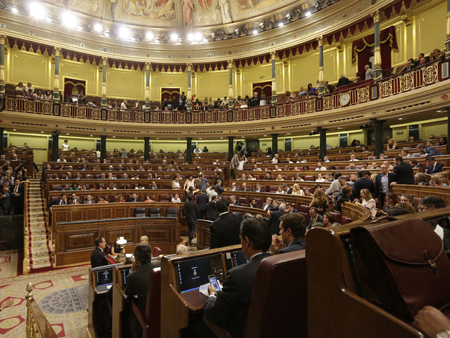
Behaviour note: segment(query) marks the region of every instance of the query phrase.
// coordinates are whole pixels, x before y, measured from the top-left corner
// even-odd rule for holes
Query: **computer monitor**
[[[111,285],[113,282],[113,276],[112,265],[110,269],[104,269],[97,271],[93,272],[95,273],[95,277],[96,285],[97,287],[105,285]]]
[[[245,256],[242,251],[235,251],[231,253],[231,259],[233,268],[234,267],[236,267],[240,265],[248,263],[247,262],[247,260]]]
[[[209,282],[208,275],[215,275],[217,279],[223,282],[224,277],[224,268],[221,254],[216,254],[218,255],[207,256],[176,262],[174,265],[177,282],[177,286],[178,292],[182,293],[198,289],[200,286]]]

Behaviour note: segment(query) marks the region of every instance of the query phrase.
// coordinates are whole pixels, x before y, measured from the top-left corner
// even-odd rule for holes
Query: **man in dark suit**
[[[259,106],[260,104],[260,98],[258,97],[258,93],[256,92],[254,92],[254,95],[250,101],[250,106],[252,107]]]
[[[228,190],[229,191],[238,191],[239,189],[239,187],[238,189],[235,182],[233,182]]]
[[[12,214],[11,195],[9,189],[10,188],[6,185],[4,185],[3,188],[3,192],[0,196],[0,206],[4,215],[8,215]]]
[[[341,76],[336,86],[336,88],[347,85],[352,83],[349,79],[345,77],[345,74],[341,74]]]
[[[415,63],[413,59],[411,57],[407,62],[407,63],[403,70],[402,71],[402,72],[406,72],[412,70],[414,67],[415,69]]]
[[[222,180],[218,180],[216,186],[215,185],[215,190],[218,196],[220,197],[221,195],[224,191],[223,185],[222,187],[223,182]]]
[[[259,183],[257,184],[256,185],[254,191],[255,192],[265,192],[265,190],[263,187],[262,189]]]
[[[429,182],[427,180],[427,175],[424,173],[419,173],[421,172],[417,173],[416,173],[414,177],[415,179],[415,185],[424,185],[428,186],[429,184]]]
[[[376,176],[375,185],[375,190],[374,197],[378,199],[380,207],[382,208],[384,204],[386,194],[390,192],[390,186],[391,184],[394,180],[395,175],[393,173],[389,173],[386,165],[382,164],[380,167],[381,171],[381,173]]]
[[[95,245],[96,247],[91,254],[91,267],[94,268],[101,266],[108,265],[108,262],[105,255],[104,251],[106,244],[106,240],[102,237],[97,237],[95,240]]]
[[[395,159],[396,165],[393,170],[394,172],[394,182],[391,183],[394,184],[414,184],[414,176],[412,167],[408,164],[404,162],[403,163],[403,158],[400,156],[396,156]]]
[[[438,173],[443,171],[444,164],[438,162],[437,163],[433,157],[429,157],[426,159],[427,165],[426,173],[431,175],[435,173]]]
[[[135,300],[140,311],[144,316],[146,307],[148,288],[150,281],[151,273],[154,268],[160,267],[160,260],[151,261],[152,253],[152,248],[147,244],[140,244],[142,243],[136,245],[134,252],[134,256],[135,258],[129,274],[127,278],[127,282],[125,290],[125,293],[130,299]],[[133,312],[130,311],[129,324],[132,337],[142,337],[142,328]],[[137,295],[137,298],[133,297]]]
[[[298,213],[298,211],[294,206],[292,203],[288,202],[287,204],[286,202],[286,213]]]
[[[11,199],[11,204],[13,208],[15,216],[16,215],[18,215],[23,214],[24,200],[24,188],[23,184],[20,184],[20,180],[16,179],[14,182],[14,185],[10,187]]]
[[[281,203],[278,210],[271,213],[271,217],[269,218],[268,225],[272,235],[279,235],[279,233],[280,217],[285,214],[286,207],[286,203]]]
[[[219,213],[217,210],[216,205],[217,199],[217,195],[213,195],[211,198],[211,201],[208,202],[207,209],[206,218],[207,220],[211,220],[213,221],[219,218]]]
[[[283,183],[282,187],[283,193],[284,194],[292,194],[292,187],[291,189],[287,183]]]
[[[375,191],[373,182],[370,178],[370,175],[371,176],[369,171],[359,171],[358,174],[359,178],[355,183],[354,182],[352,195],[350,197],[351,201],[356,200],[354,199],[359,200],[361,197],[359,192],[363,189],[367,189],[372,193],[370,194],[374,194]]]
[[[135,194],[134,192],[128,202],[141,202],[141,198],[137,196],[136,192]]]
[[[233,196],[230,196],[230,203],[231,205],[240,206],[241,204],[242,203],[238,200],[237,200],[235,195],[231,195]]]
[[[88,204],[86,205],[95,204],[95,201],[93,200],[91,195],[87,195],[86,200],[82,202],[84,203],[82,204]]]
[[[246,183],[245,182],[243,183],[242,184],[239,190],[240,191],[250,191],[250,188],[248,188]]]
[[[201,194],[197,196],[196,202],[198,206],[199,216],[199,218],[204,219],[206,218],[206,216],[208,205],[209,199],[207,194],[206,196],[206,189],[202,189]]]
[[[77,193],[72,193],[70,198],[68,204],[75,205],[81,204],[81,200],[80,199],[76,194]]]
[[[182,211],[184,214],[186,218],[186,222],[188,226],[189,230],[189,234],[188,245],[191,246],[193,237],[195,233],[197,220],[199,216],[199,212],[198,207],[196,203],[192,201],[193,197],[192,193],[187,195],[187,200],[184,205],[182,209]]]
[[[278,239],[276,235],[272,235],[272,242],[271,246],[269,250],[271,254],[278,254],[300,250],[305,249],[305,239],[306,227],[305,220],[304,216],[298,213],[286,213],[280,217],[280,223],[279,228],[282,239],[281,243]]]
[[[247,315],[253,289],[254,281],[259,264],[265,258],[271,255],[267,252],[271,244],[271,237],[270,232],[262,219],[254,218],[249,218],[243,222],[240,231],[240,240],[242,244],[242,251],[249,262],[229,270],[226,278],[223,284],[223,289],[219,294],[211,284],[208,289],[210,296],[204,306],[204,313],[209,322],[224,327],[234,337],[242,337],[247,319]],[[198,332],[197,337],[209,337],[209,335],[202,334]]]
[[[265,203],[263,203],[262,208],[263,209],[267,211],[268,211],[272,210],[272,206],[273,200],[271,197],[268,197]]]
[[[321,222],[323,221],[323,217],[319,214],[318,210],[316,207],[312,207],[309,211],[310,216],[310,220],[309,224],[307,228],[309,230],[313,228],[315,223]]]
[[[434,156],[443,155],[443,153],[432,147],[425,146],[427,145],[423,143],[421,143],[417,145],[417,149],[421,152],[421,157],[430,157]]]
[[[229,202],[225,199],[221,199],[216,203],[216,207],[220,217],[210,224],[210,249],[218,248],[233,245],[240,244],[239,231],[242,218],[228,212]]]
[[[55,205],[67,205],[68,203],[67,195],[65,194],[61,194],[60,197],[54,200],[50,203],[49,209],[50,209]]]
[[[256,202],[255,198],[252,198],[249,204],[247,204],[247,207],[254,208],[259,208],[259,204]]]

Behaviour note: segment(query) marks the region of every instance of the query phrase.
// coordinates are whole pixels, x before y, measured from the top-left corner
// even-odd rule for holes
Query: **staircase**
[[[25,224],[24,259],[24,273],[33,272],[38,269],[53,267],[53,262],[51,250],[51,231],[48,222],[48,215],[46,211],[46,206],[44,192],[42,188],[41,180],[38,178],[36,179],[30,179],[29,188],[27,192],[24,220]]]

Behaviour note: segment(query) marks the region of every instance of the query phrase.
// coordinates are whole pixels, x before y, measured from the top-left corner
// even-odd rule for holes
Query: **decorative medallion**
[[[447,94],[443,94],[445,95],[442,95],[441,99],[442,97],[442,100],[447,100],[448,99],[448,95]]]

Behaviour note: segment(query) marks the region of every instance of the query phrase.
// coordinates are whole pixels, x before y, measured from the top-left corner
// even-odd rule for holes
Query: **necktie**
[[[16,186],[14,192],[15,193],[19,192],[18,191],[18,186]]]

